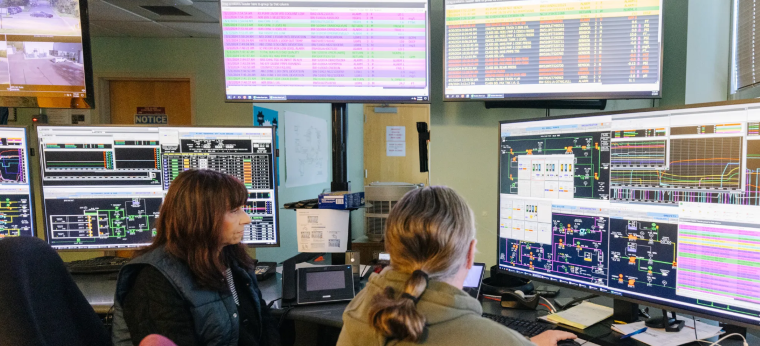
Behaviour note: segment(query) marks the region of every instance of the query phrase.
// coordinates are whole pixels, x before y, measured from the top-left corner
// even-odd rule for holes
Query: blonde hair
[[[399,298],[390,286],[384,292],[373,297],[370,310],[370,322],[375,330],[388,338],[416,342],[424,340],[426,331],[425,327],[426,319],[416,310],[416,303],[427,287],[427,280],[440,280],[453,277],[466,262],[471,241],[475,238],[474,218],[472,211],[462,197],[448,187],[440,186],[432,186],[408,192],[393,208],[386,222],[385,247],[391,257],[391,266],[398,271],[411,274]]]

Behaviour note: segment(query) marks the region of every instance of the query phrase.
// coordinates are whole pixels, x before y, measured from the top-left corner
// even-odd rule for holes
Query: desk
[[[343,326],[342,314],[348,303],[334,303],[300,306],[289,309],[282,309],[278,300],[272,307],[272,314],[278,319],[287,313],[285,319],[308,325],[328,326],[338,330]],[[112,305],[116,284],[116,274],[106,274],[104,275],[74,275],[74,280],[79,288],[98,314],[106,314]],[[484,300],[483,305],[483,312],[497,314],[521,319],[532,320],[546,313],[541,311],[515,310],[503,309],[497,301]],[[279,274],[258,283],[264,300],[268,302],[281,297],[281,275]],[[639,346],[643,344],[631,339],[620,342],[618,333],[612,333],[607,336],[592,341],[601,345]],[[584,335],[584,338],[591,338],[609,333],[610,329],[602,324],[609,324],[608,320],[582,331],[572,331]],[[567,288],[561,288],[558,298],[582,297],[588,294]],[[751,329],[748,333],[748,345],[760,345],[760,331]],[[613,299],[608,297],[598,297],[589,301],[602,305],[612,306]],[[742,341],[734,340],[722,341],[722,346],[740,346]],[[697,345],[695,342],[689,345]]]

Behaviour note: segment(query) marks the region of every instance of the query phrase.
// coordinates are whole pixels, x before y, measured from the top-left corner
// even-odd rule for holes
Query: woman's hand
[[[549,330],[551,331],[546,331],[530,339],[534,343],[539,346],[557,346],[558,341],[569,339],[575,339],[578,337],[576,335],[568,332],[553,330]]]

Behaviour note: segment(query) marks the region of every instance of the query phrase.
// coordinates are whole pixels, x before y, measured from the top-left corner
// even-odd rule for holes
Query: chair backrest
[[[72,345],[92,346],[111,345],[110,336],[100,320],[71,277],[58,254],[43,241],[33,237],[19,237],[0,239],[0,308],[0,339],[2,344],[26,346],[27,345]]]

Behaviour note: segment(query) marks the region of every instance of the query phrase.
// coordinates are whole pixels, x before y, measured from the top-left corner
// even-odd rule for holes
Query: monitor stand
[[[677,320],[675,311],[671,311],[671,318],[668,317],[668,312],[664,308],[662,311],[662,316],[656,317],[652,317],[646,320],[645,324],[647,327],[665,329],[666,332],[678,332],[682,330],[684,326],[685,322],[682,320]]]

